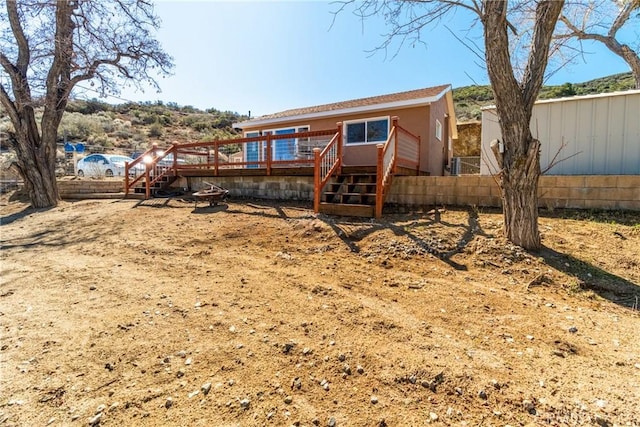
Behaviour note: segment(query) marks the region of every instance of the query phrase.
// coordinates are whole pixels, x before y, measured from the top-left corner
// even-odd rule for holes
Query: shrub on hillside
[[[89,100],[70,100],[67,105],[65,111],[73,113],[73,112],[88,115],[100,112],[112,112],[114,107],[110,104],[94,99]]]
[[[105,133],[104,129],[112,125],[112,121],[107,117],[96,115],[86,115],[79,113],[66,113],[63,117],[60,125],[58,129],[58,138],[61,139],[67,138],[73,140],[86,140],[92,135],[99,135]]]
[[[163,126],[159,123],[156,122],[151,125],[148,131],[148,136],[154,138],[160,138],[163,134],[164,133]]]

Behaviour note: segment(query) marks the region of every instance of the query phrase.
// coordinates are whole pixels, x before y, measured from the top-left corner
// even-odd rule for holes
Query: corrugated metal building
[[[640,90],[629,91],[537,101],[534,106],[531,123],[532,134],[541,141],[541,167],[543,171],[561,149],[556,159],[565,159],[548,171],[546,175],[640,175]],[[502,138],[495,107],[486,107],[482,112],[481,161],[481,175],[488,175],[497,171],[497,163],[489,144],[492,140]]]

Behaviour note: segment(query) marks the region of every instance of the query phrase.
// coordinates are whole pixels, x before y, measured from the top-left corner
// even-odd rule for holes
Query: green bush
[[[97,135],[104,134],[104,128],[113,124],[110,119],[96,115],[86,115],[79,113],[65,113],[58,129],[58,138],[62,139],[66,138],[72,140],[86,140],[92,135]]]
[[[164,132],[163,126],[159,123],[156,122],[151,125],[148,132],[148,136],[154,138],[158,138],[162,136]]]

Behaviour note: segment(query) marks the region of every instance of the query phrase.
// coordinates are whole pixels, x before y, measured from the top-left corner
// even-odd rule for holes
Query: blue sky
[[[449,83],[454,87],[489,83],[481,62],[446,29],[444,25],[463,35],[471,21],[462,13],[457,13],[422,34],[425,44],[405,46],[394,56],[397,50],[370,52],[384,41],[384,35],[388,29],[380,17],[363,22],[348,9],[333,18],[338,5],[319,1],[157,1],[155,10],[162,20],[162,27],[157,36],[166,51],[173,56],[176,64],[173,76],[159,80],[162,93],[147,89],[144,93],[123,87],[121,98],[134,101],[162,101],[194,106],[201,109],[214,108],[258,116],[288,109],[415,89]],[[623,61],[597,44],[586,47],[593,54],[584,56],[588,62],[566,67],[553,75],[548,84],[583,81],[630,70]],[[108,99],[109,102],[120,103],[118,99]]]

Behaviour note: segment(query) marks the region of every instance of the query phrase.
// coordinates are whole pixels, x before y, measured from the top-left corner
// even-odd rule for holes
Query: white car
[[[77,166],[77,175],[81,177],[105,177],[124,176],[125,172],[125,162],[130,163],[134,161],[130,157],[119,155],[97,154],[91,154],[78,161]],[[134,174],[144,169],[144,165],[138,164],[131,169],[129,174]]]

